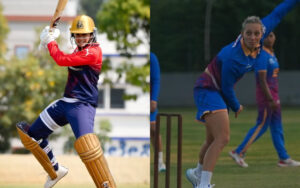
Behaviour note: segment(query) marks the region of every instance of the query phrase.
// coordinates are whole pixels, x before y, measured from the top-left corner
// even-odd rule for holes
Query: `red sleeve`
[[[87,48],[81,51],[76,52],[71,54],[65,54],[64,52],[60,51],[56,42],[55,41],[48,43],[48,49],[50,54],[56,63],[60,66],[72,66],[89,65],[93,65],[97,64],[98,58],[100,57],[101,53],[101,52],[100,48],[96,47],[97,48],[93,47]]]

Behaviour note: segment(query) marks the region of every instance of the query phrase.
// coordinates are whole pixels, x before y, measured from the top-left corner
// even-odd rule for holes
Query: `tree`
[[[121,55],[129,58],[128,61],[122,63],[114,70],[119,76],[117,82],[125,75],[127,84],[130,84],[141,88],[143,92],[149,92],[150,88],[148,79],[150,72],[150,64],[145,62],[144,66],[135,66],[130,62],[130,58],[135,52],[137,47],[142,44],[149,45],[150,35],[149,31],[150,29],[150,0],[109,0],[102,4],[101,8],[97,15],[97,26],[100,32],[106,34],[109,40],[115,41],[117,45],[117,49]],[[109,59],[103,62],[103,67],[102,72],[113,71],[110,65],[110,61]],[[123,99],[135,99],[138,97],[134,94],[130,95],[126,94]],[[112,84],[110,79],[106,79],[107,82]]]
[[[0,151],[4,151],[9,148],[7,147],[1,150],[1,136],[4,136],[6,141],[16,133],[15,127],[16,123],[23,120],[31,122],[37,118],[42,109],[44,109],[49,103],[62,96],[67,76],[66,68],[62,68],[56,65],[56,64],[48,54],[34,51],[24,59],[20,59],[13,57],[7,61],[0,61],[0,83],[1,87],[0,94],[0,116],[1,114],[0,122]]]
[[[94,19],[96,25],[98,24],[97,22],[96,15],[104,0],[80,0],[80,5],[81,9],[80,12],[84,14],[86,14],[92,18],[93,18],[93,21]]]
[[[150,35],[149,37],[150,23],[150,4],[149,0],[110,0],[103,4],[100,10],[97,15],[97,19],[99,24],[97,26],[100,32],[106,33],[109,40],[117,41],[117,49],[123,54],[130,56],[131,53],[135,51],[136,47],[143,43],[144,36],[140,36],[141,31],[146,35],[147,43],[149,43]]]

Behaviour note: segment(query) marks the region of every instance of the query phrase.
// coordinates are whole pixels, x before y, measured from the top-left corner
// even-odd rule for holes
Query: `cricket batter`
[[[150,127],[151,139],[152,145],[155,146],[155,142],[156,118],[158,112],[157,105],[160,87],[160,71],[159,62],[155,54],[151,52],[150,53],[150,91],[151,89],[150,96],[150,123],[151,129]],[[159,172],[163,172],[167,169],[163,160],[163,155],[162,142],[161,135],[159,135],[159,141],[158,139],[159,145],[159,157],[158,161],[159,161],[158,167]]]
[[[48,143],[47,137],[57,129],[69,123],[70,124],[76,138],[75,144],[75,148],[90,174],[97,188],[115,188],[116,186],[106,161],[98,138],[93,132],[95,114],[98,98],[98,91],[97,86],[102,64],[102,52],[100,47],[96,40],[96,29],[93,21],[89,16],[83,15],[79,15],[73,21],[70,30],[71,34],[71,38],[75,40],[77,47],[72,54],[64,54],[59,48],[55,39],[61,34],[57,28],[50,29],[47,26],[42,32],[40,37],[42,45],[46,46],[57,65],[64,67],[68,67],[68,80],[65,88],[64,97],[55,101],[42,111],[37,119],[31,126],[25,122],[17,123],[17,129],[22,142],[27,149],[31,151],[48,174],[48,178],[44,186],[46,188],[51,188],[62,178],[67,174],[68,169],[58,163]]]
[[[266,131],[269,126],[270,128],[273,144],[277,152],[279,158],[279,162],[277,164],[279,167],[300,166],[300,162],[291,159],[286,150],[284,144],[284,138],[281,117],[281,112],[279,95],[278,90],[278,82],[279,64],[276,57],[274,53],[273,46],[276,39],[275,35],[272,31],[266,39],[265,37],[263,48],[268,54],[268,59],[263,66],[260,66],[260,69],[255,70],[256,74],[256,99],[258,110],[258,115],[256,125],[249,130],[246,136],[240,145],[234,150],[229,152],[229,155],[234,159],[236,163],[242,167],[248,167],[248,164],[244,161],[244,157],[247,150],[251,145],[254,142],[262,136]]]
[[[228,113],[228,109],[234,110],[236,118],[243,109],[243,107],[239,102],[233,89],[238,80],[247,72],[254,70],[254,67],[266,62],[268,58],[267,52],[261,49],[264,38],[268,36],[271,31],[279,24],[281,20],[300,0],[285,0],[280,4],[267,16],[261,20],[259,17],[251,16],[245,19],[242,25],[241,33],[235,41],[223,48],[211,62],[197,80],[194,89],[194,99],[198,110],[196,119],[205,123],[206,133],[206,139],[201,148],[199,154],[199,161],[196,168],[186,170],[187,179],[193,184],[194,188],[212,188],[211,179],[215,165],[220,154],[229,141],[230,135],[230,126]]]

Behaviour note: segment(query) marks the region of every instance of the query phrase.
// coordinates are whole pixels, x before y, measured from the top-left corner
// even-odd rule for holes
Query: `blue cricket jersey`
[[[155,54],[151,52],[150,53],[150,99],[156,101],[158,100],[159,93],[160,87],[160,71],[159,62]]]
[[[195,87],[203,88],[207,89],[216,90],[220,92],[224,100],[229,107],[235,112],[239,111],[240,104],[235,94],[234,90],[234,86],[236,83],[245,73],[253,70],[255,66],[262,66],[268,59],[268,55],[265,51],[258,48],[255,54],[246,53],[243,49],[243,41],[240,35],[236,41],[224,47],[210,63],[205,70],[200,76],[196,82]],[[279,24],[281,20],[300,0],[286,0],[280,4],[268,15],[262,19],[264,30],[264,34],[261,40],[261,47],[264,38],[268,36],[271,31]]]

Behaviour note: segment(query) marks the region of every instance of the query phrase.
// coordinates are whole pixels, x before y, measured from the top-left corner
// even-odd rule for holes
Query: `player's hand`
[[[46,26],[43,30],[40,35],[40,41],[41,39],[40,46],[43,48],[47,48],[48,43],[52,42],[53,41],[58,38],[60,34],[60,30],[56,28],[51,28],[51,30],[49,26]]]
[[[269,100],[271,101],[268,101],[268,104],[271,109],[274,110],[277,108],[278,108],[279,103],[278,105],[277,101],[273,100]]]
[[[241,104],[240,107],[238,111],[236,112],[235,113],[235,118],[237,118],[239,114],[240,114],[243,109],[243,106]]]
[[[150,112],[154,112],[157,108],[157,102],[153,100],[151,100],[150,103]]]

